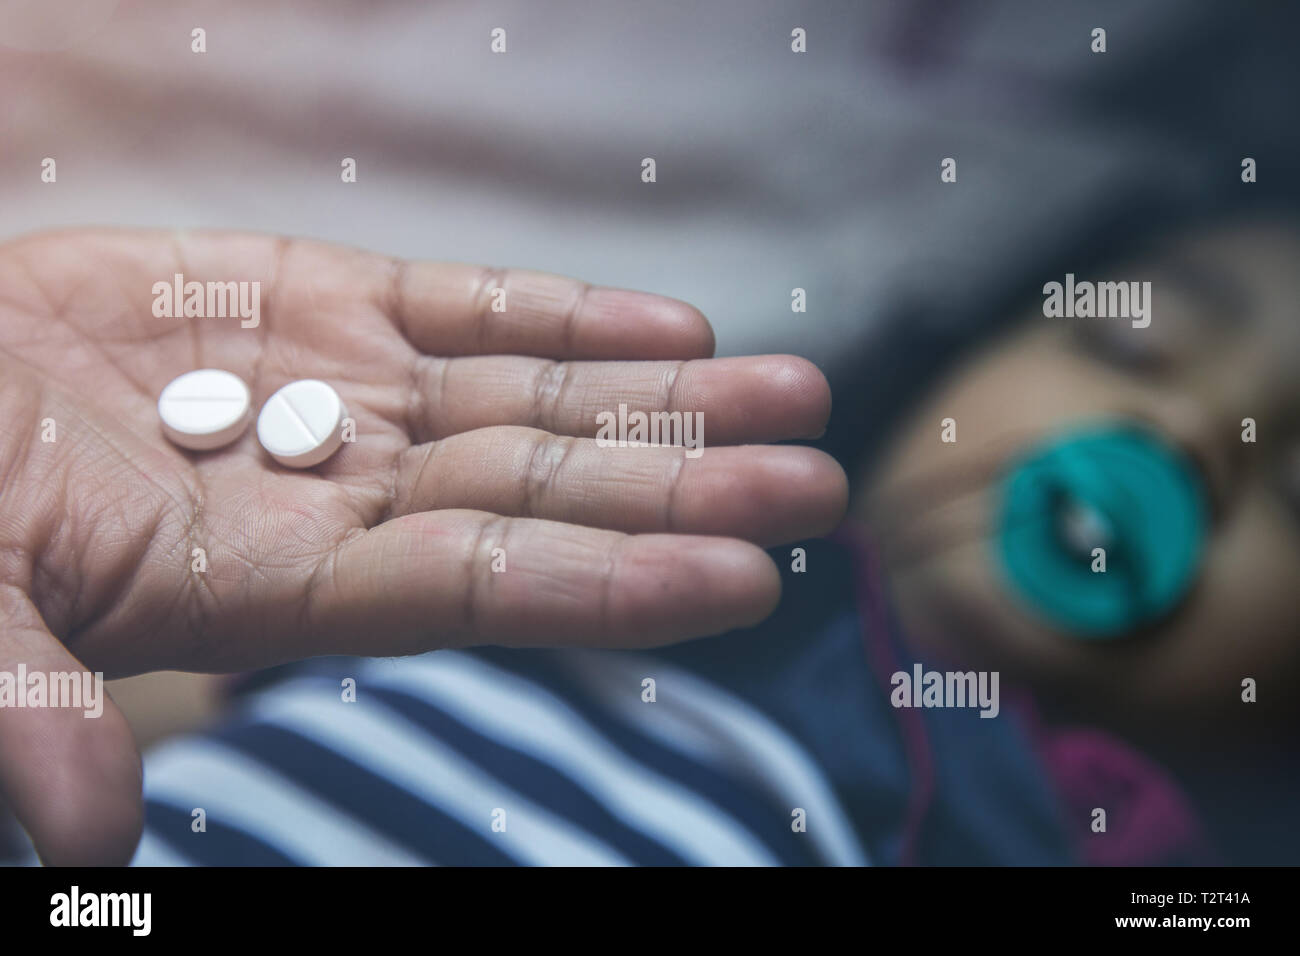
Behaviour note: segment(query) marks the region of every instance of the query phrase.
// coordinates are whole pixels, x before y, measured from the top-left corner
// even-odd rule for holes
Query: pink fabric
[[[1036,735],[1039,753],[1062,798],[1069,819],[1079,821],[1075,841],[1086,865],[1113,866],[1210,863],[1213,856],[1198,816],[1176,782],[1162,768],[1122,742],[1102,732],[1086,728],[1044,728]],[[1106,833],[1092,833],[1090,824],[1094,807],[1106,809]]]

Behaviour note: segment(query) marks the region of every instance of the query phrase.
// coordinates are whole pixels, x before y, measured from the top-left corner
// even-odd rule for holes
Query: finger
[[[715,341],[710,326],[698,310],[683,302],[647,293],[592,286],[573,279],[526,270],[497,270],[458,264],[409,262],[396,264],[384,306],[412,344],[423,353],[446,356],[509,354],[576,359],[687,359],[712,356]]]
[[[492,425],[524,425],[566,435],[593,437],[597,431],[597,416],[626,405],[629,410],[702,414],[714,444],[763,442],[814,437],[825,431],[832,400],[826,378],[811,362],[794,356],[773,355],[678,362],[557,362],[517,356],[493,356],[427,360],[420,388],[422,399],[411,424],[414,440],[425,441]]]
[[[413,653],[435,647],[490,643],[523,646],[603,645],[624,647],[653,646],[755,624],[773,611],[780,594],[780,576],[770,558],[754,545],[734,539],[661,535],[629,536],[612,531],[469,511],[440,511],[398,517],[344,543],[317,569],[310,588],[302,637],[304,652],[381,655]]]
[[[129,863],[142,827],[141,769],[138,752],[125,718],[107,697],[100,680],[94,692],[103,709],[96,717],[89,697],[83,696],[78,706],[52,706],[50,674],[70,675],[86,690],[85,670],[46,628],[39,613],[22,590],[0,584],[0,670],[13,680],[12,689],[30,701],[28,685],[38,673],[46,683],[45,706],[0,707],[0,791],[33,841],[43,862],[55,865],[112,865]],[[16,683],[21,665],[29,681]]]
[[[442,441],[409,449],[398,466],[394,514],[459,508],[608,528],[630,533],[710,534],[744,538],[766,546],[818,535],[833,529],[844,513],[848,493],[846,476],[834,459],[818,450],[794,446],[750,446],[709,448],[693,459],[680,447],[603,448],[593,440],[557,436],[535,429],[500,427],[464,433]]]

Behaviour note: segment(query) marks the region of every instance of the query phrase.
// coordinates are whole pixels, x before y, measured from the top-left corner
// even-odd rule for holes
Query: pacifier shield
[[[1130,425],[1102,425],[1070,432],[1036,446],[1012,468],[1002,485],[996,550],[1014,591],[1042,616],[1074,636],[1096,639],[1117,637],[1168,613],[1188,592],[1198,571],[1208,526],[1207,495],[1197,467],[1182,452],[1152,434]],[[1104,550],[1105,571],[1093,569],[1097,561],[1096,547]]]

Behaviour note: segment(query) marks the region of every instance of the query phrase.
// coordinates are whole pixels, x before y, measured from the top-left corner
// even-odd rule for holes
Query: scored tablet
[[[268,453],[280,464],[295,468],[308,468],[320,463],[336,452],[342,443],[343,425],[348,413],[341,399],[332,387],[319,380],[309,379],[292,382],[280,389],[269,398],[259,414],[257,432],[259,440]]]
[[[251,397],[248,387],[238,376],[220,369],[201,369],[182,374],[164,388],[158,400],[158,411],[164,435],[176,445],[191,450],[211,450],[230,444],[245,431],[251,416]]]

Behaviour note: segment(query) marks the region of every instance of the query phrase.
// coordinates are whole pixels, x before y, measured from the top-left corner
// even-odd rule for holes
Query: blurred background
[[[108,225],[259,230],[333,240],[390,254],[534,268],[677,297],[699,306],[716,328],[719,353],[794,352],[818,362],[833,383],[838,408],[824,444],[849,465],[867,458],[926,384],[1066,268],[1115,252],[1176,210],[1218,206],[1241,196],[1241,158],[1259,158],[1261,186],[1296,175],[1281,158],[1296,155],[1297,7],[1277,4],[1110,0],[1076,3],[921,0],[720,0],[639,4],[589,0],[164,2],[160,0],[6,0],[0,7],[0,239],[57,226]],[[199,720],[209,707],[207,679],[152,675],[113,688],[145,742]],[[958,184],[940,183],[940,162],[957,159]],[[791,52],[791,30],[806,30],[807,53]],[[356,159],[357,182],[340,181],[343,158]],[[41,182],[44,158],[57,160],[57,183]],[[641,182],[643,158],[656,159],[657,182]],[[792,289],[806,290],[807,312],[791,312]],[[1091,51],[1093,28],[1106,29],[1106,53]],[[507,53],[490,51],[493,29],[504,29]],[[206,53],[191,52],[195,28],[205,30]]]
[[[918,353],[990,320],[1040,260],[1067,250],[1131,205],[1237,187],[1241,156],[1284,156],[1298,135],[1289,115],[1298,77],[1292,29],[1299,18],[1284,5],[1108,0],[1078,4],[1019,2],[722,0],[636,4],[584,0],[164,2],[157,0],[6,0],[0,17],[0,235],[83,223],[262,230],[335,240],[392,254],[537,268],[679,297],[698,305],[716,326],[721,354],[792,351],[811,357],[837,380],[857,374],[864,352],[892,321],[905,327]],[[958,188],[939,188],[939,163],[958,159]],[[40,181],[44,157],[57,159],[57,185]],[[357,160],[357,183],[340,182],[342,158]],[[490,52],[490,31],[505,29],[508,53]],[[640,182],[644,157],[657,160],[657,183]],[[807,313],[790,312],[794,287],[807,291]],[[806,30],[807,53],[791,53],[791,30]],[[1090,51],[1094,27],[1107,30],[1107,52]],[[194,28],[206,30],[206,54],[190,52]],[[1266,163],[1262,180],[1284,176]]]

